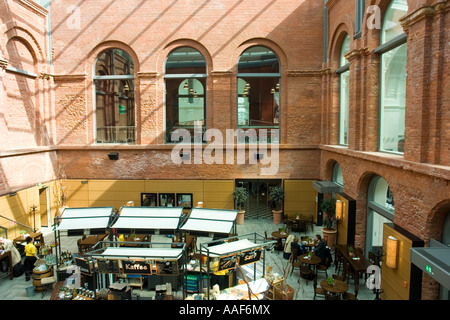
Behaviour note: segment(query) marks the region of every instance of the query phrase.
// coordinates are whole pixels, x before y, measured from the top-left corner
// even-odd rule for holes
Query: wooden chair
[[[327,270],[328,268],[329,263],[329,259],[327,258],[326,257],[325,265],[320,264],[316,266],[316,272],[319,273],[317,272],[322,272],[324,273],[326,278],[328,278]]]
[[[357,297],[359,289],[359,284],[355,283],[354,293],[345,292],[343,295],[343,299],[346,300],[354,300],[352,301],[358,300]]]
[[[368,253],[368,259],[375,265],[380,266],[379,258],[378,257],[374,252],[370,251]]]
[[[312,217],[308,217],[305,221],[305,229],[307,232],[309,228],[310,229],[312,233],[313,231],[314,233],[314,226],[313,217],[311,216]]]
[[[316,296],[320,296],[324,298],[325,300],[327,292],[322,288],[321,287],[317,287],[317,277],[314,277],[313,284],[314,291],[314,295],[313,300],[317,299],[316,298]]]
[[[263,232],[265,233],[265,240],[268,241],[276,241],[278,240],[272,237],[269,238],[267,235],[267,231]],[[273,244],[265,250],[273,252],[275,248],[276,244],[275,242],[274,244]]]
[[[333,279],[341,281],[345,281],[344,277],[336,274],[333,274],[332,277]]]
[[[306,280],[306,284],[308,284],[308,279],[313,275],[313,271],[308,265],[302,264],[301,263],[300,270],[300,277],[302,277]]]
[[[302,264],[298,259],[298,255],[299,257],[300,253],[297,248],[291,248],[292,253],[291,257],[292,261],[292,265],[291,276],[295,268],[298,268],[300,270]]]

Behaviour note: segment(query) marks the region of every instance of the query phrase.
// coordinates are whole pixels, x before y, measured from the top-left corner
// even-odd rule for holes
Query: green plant
[[[235,200],[236,205],[239,210],[242,210],[243,206],[247,200],[248,198],[248,193],[245,187],[236,187],[233,193],[233,196]]]
[[[281,210],[281,204],[284,199],[284,190],[282,187],[278,186],[277,186],[273,188],[270,194],[270,196],[275,205],[275,207],[277,211]]]
[[[327,283],[332,286],[335,284],[333,283],[335,283],[333,278],[331,277],[330,277],[326,279]]]
[[[325,228],[328,229],[332,229],[334,228],[335,218],[336,200],[332,197],[333,198],[328,198],[323,200],[321,204],[320,208],[323,213],[325,213],[323,223]]]

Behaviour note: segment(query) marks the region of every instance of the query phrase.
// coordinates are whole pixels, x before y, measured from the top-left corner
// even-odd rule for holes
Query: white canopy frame
[[[126,206],[122,207],[118,218],[111,227],[117,229],[148,230],[152,229],[157,230],[178,230],[183,213],[183,208],[179,207],[173,207],[169,208],[165,207],[129,207]]]
[[[237,210],[216,209],[202,208],[193,208],[190,213],[184,224],[180,228],[181,231],[191,231],[226,234],[228,235],[231,233],[236,234],[236,219],[238,212]]]
[[[265,258],[266,253],[265,247],[269,246],[277,242],[275,240],[271,241],[268,240],[263,236],[257,233],[253,233],[240,236],[228,237],[230,238],[212,241],[208,243],[202,243],[200,246],[200,255],[206,257],[208,289],[210,286],[210,275],[211,271],[210,266],[210,258],[218,258],[246,252],[259,249],[263,250],[261,258],[263,262],[263,276],[265,273]],[[256,264],[254,263],[254,278],[256,278]],[[208,301],[209,299],[209,289],[208,291]],[[239,266],[235,267],[239,269]]]

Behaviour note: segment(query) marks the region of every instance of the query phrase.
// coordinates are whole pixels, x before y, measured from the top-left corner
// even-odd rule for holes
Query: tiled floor
[[[26,288],[32,285],[32,281],[26,282],[24,275],[10,280],[8,276],[4,273],[0,273],[0,300],[49,300],[51,295],[50,291],[46,293],[35,292],[33,296],[28,296]],[[257,233],[263,237],[266,231],[269,237],[273,231],[284,225],[275,225],[271,219],[254,219],[246,218],[244,224],[236,226],[238,235]],[[313,283],[300,278],[299,283],[299,272],[296,268],[287,278],[287,282],[295,291],[294,296],[294,300],[313,300]],[[273,272],[282,273],[282,269],[286,266],[288,260],[284,259],[282,252],[273,251],[275,252],[266,251],[266,257],[265,266],[273,266]],[[73,252],[77,251],[76,241],[80,236],[65,236],[61,238],[62,250],[67,250]],[[365,286],[364,279],[360,279],[360,283],[358,295],[358,300],[372,300],[376,297],[373,292]],[[146,298],[154,296],[154,292],[150,291],[144,287],[143,290],[134,288],[133,293]],[[155,236],[154,234],[151,241],[158,242],[171,242],[171,239],[163,235]],[[321,234],[321,227],[314,226],[314,230],[306,233],[313,238],[317,234]],[[53,233],[52,233],[45,235],[46,244],[54,239]],[[199,238],[198,243],[211,242],[212,238]],[[353,293],[354,288],[353,279],[349,283],[349,292]],[[327,270],[329,276],[335,272],[334,265]],[[325,278],[325,274],[319,273],[318,278],[318,282]],[[262,271],[262,263],[259,263],[257,271]],[[295,236],[306,235],[303,233],[293,232]]]

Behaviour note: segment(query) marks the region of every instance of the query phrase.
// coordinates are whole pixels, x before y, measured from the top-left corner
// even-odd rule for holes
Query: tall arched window
[[[394,199],[390,188],[386,180],[379,176],[375,176],[372,180],[369,185],[367,206],[367,219],[366,242],[366,252],[372,251],[380,254],[382,253],[383,231],[383,224],[395,221],[394,220]]]
[[[172,139],[172,133],[178,129],[185,129],[189,131],[193,139],[194,136],[194,130],[198,125],[204,131],[206,128],[206,82],[207,78],[206,69],[206,61],[203,55],[195,49],[190,47],[181,47],[174,50],[168,55],[165,66],[166,112],[166,143],[179,142]]]
[[[340,185],[341,186],[343,186],[343,176],[341,166],[337,163],[336,162],[333,168],[332,177],[332,181]]]
[[[349,52],[350,48],[350,38],[347,34],[342,44],[340,58],[340,67],[337,71],[340,77],[340,99],[339,106],[340,104],[339,113],[339,145],[348,145],[348,139],[349,117],[349,77],[350,73],[349,68],[349,62],[344,56]]]
[[[262,46],[253,46],[244,51],[241,55],[238,62],[237,79],[237,122],[238,128],[253,128],[257,129],[262,128],[279,129],[280,117],[280,64],[278,56],[269,48]]]
[[[133,144],[135,141],[135,110],[134,87],[134,64],[130,55],[126,52],[120,49],[113,48],[105,50],[99,54],[95,66],[94,82],[96,95],[95,108],[96,138],[97,143],[128,143]]]
[[[392,0],[385,14],[381,34],[381,46],[374,51],[381,53],[381,57],[380,122],[380,128],[379,147],[380,151],[399,153],[404,153],[405,129],[405,113],[406,91],[407,63],[407,52],[406,35],[398,20],[408,12],[407,0]]]

